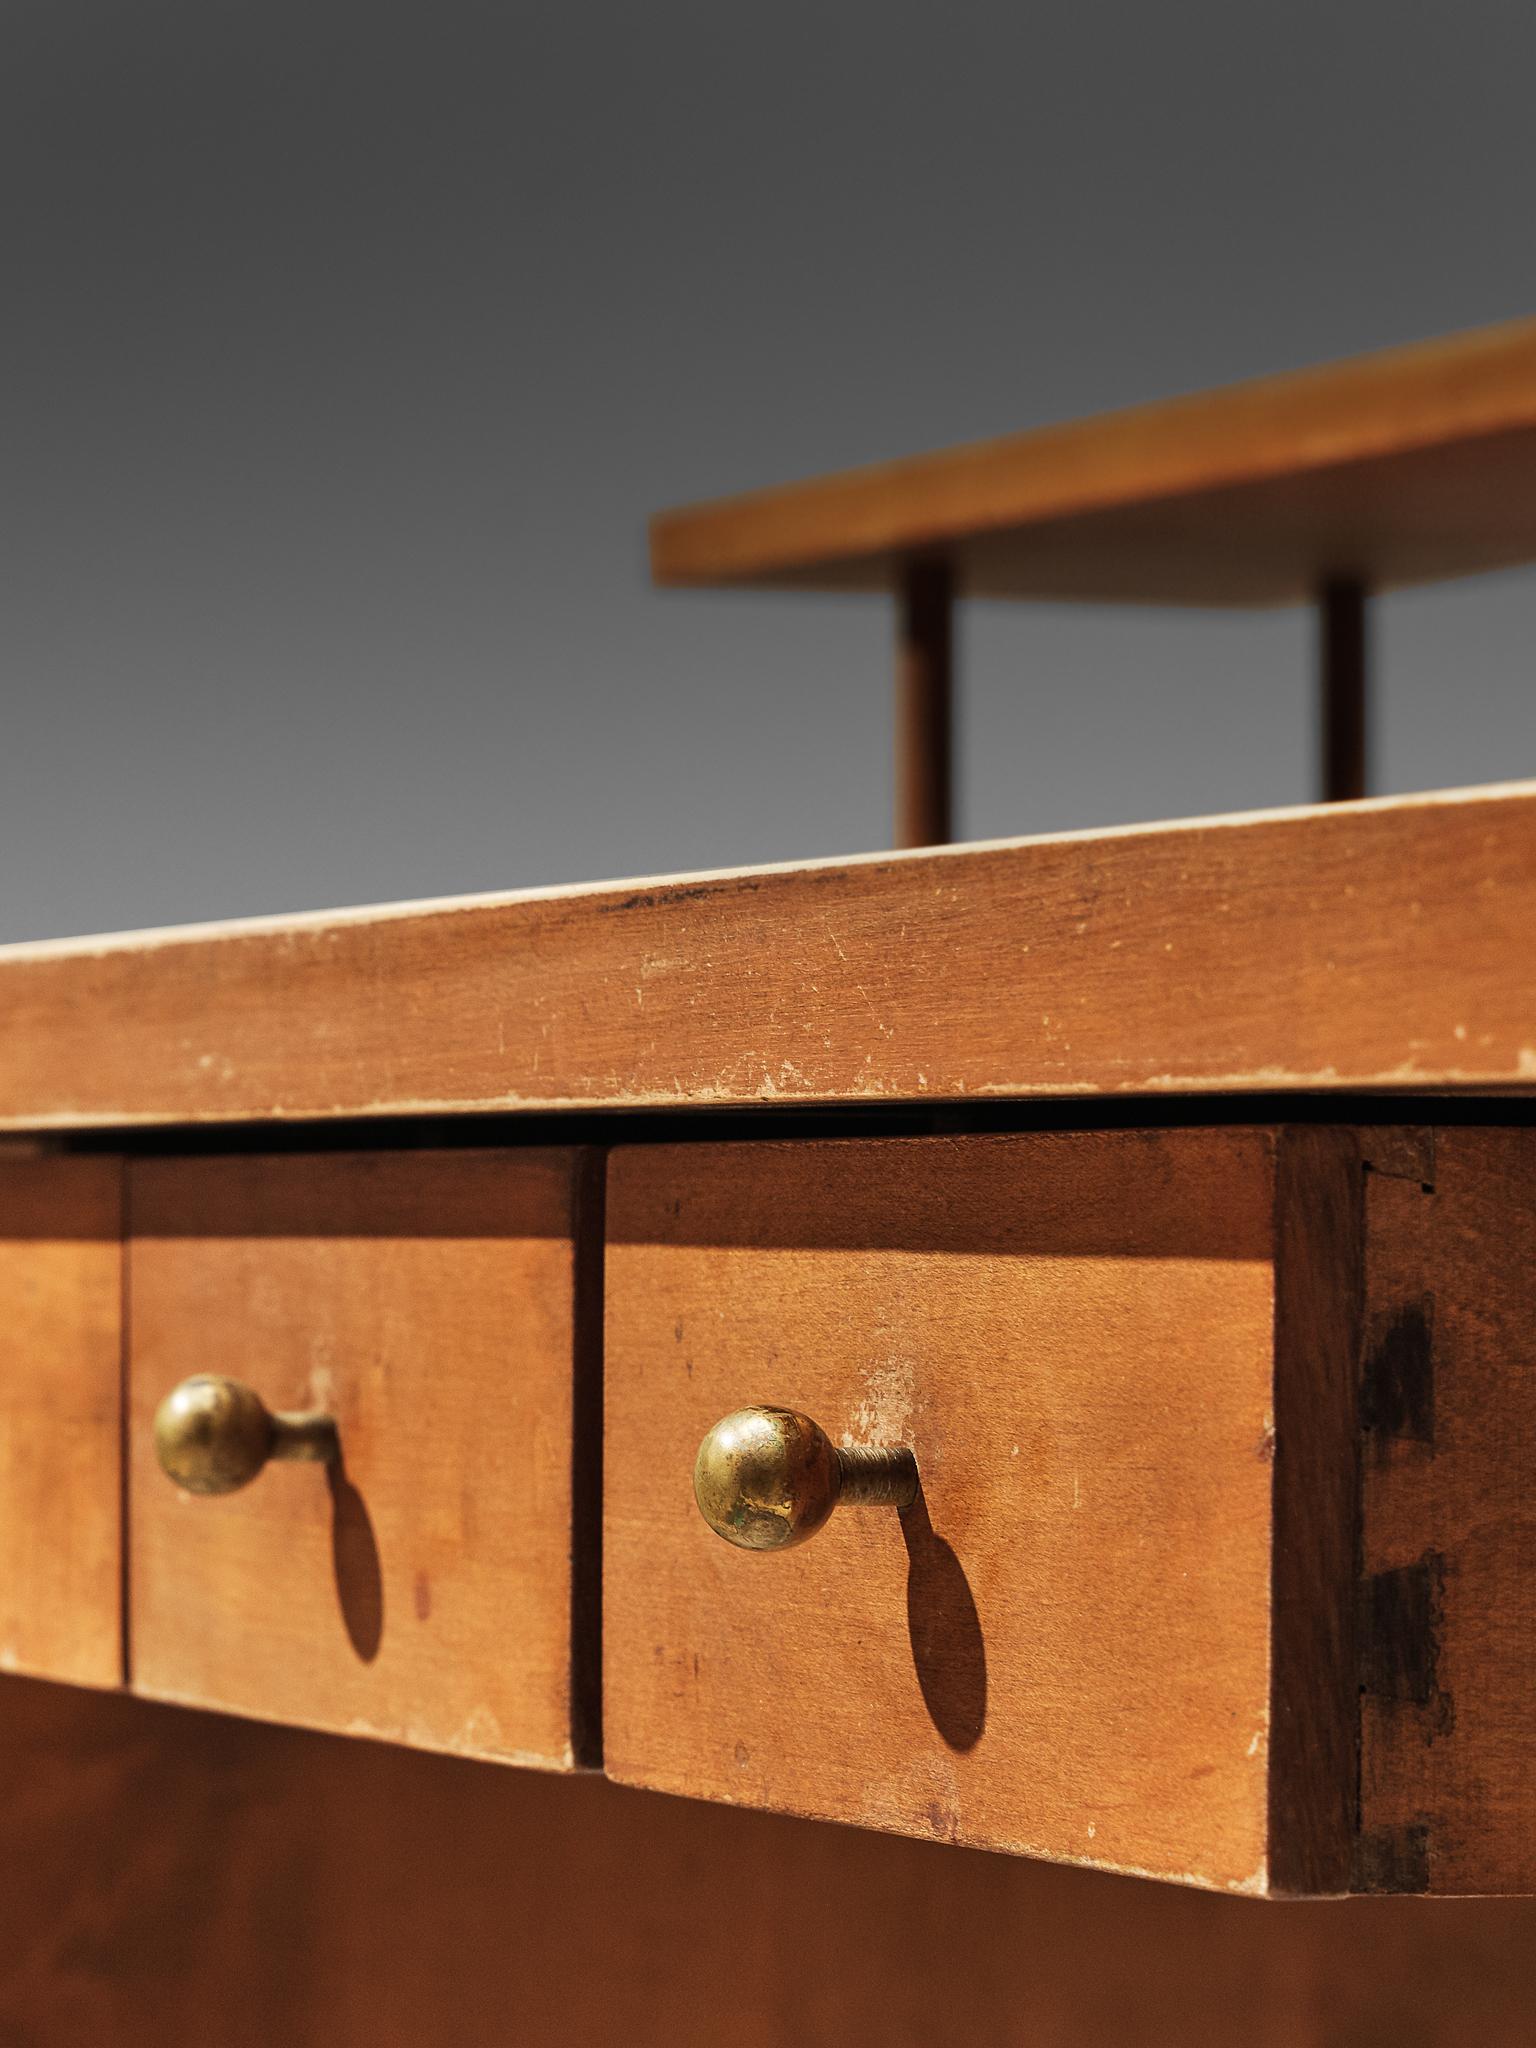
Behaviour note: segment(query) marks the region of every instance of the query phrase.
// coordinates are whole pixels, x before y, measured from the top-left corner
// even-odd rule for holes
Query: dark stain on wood
[[[1396,1310],[1365,1357],[1362,1373],[1360,1401],[1361,1429],[1381,1455],[1392,1442],[1405,1440],[1434,1445],[1433,1296],[1427,1295]]]
[[[1360,1691],[1380,1701],[1427,1710],[1426,1743],[1451,1732],[1454,1725],[1454,1702],[1439,1684],[1439,1661],[1443,1622],[1444,1558],[1430,1551],[1416,1563],[1374,1574],[1363,1582],[1360,1632]]]
[[[1435,1132],[1432,1126],[1386,1126],[1371,1134],[1367,1142],[1366,1165],[1368,1171],[1384,1176],[1417,1182],[1426,1195],[1434,1193],[1435,1173]]]
[[[1406,1894],[1428,1892],[1429,1884],[1428,1829],[1425,1825],[1416,1823],[1367,1832],[1358,1839],[1352,1887],[1356,1892]]]
[[[733,876],[719,881],[684,887],[666,886],[635,892],[621,898],[602,902],[596,906],[599,915],[673,908],[722,896],[754,894],[763,886],[758,879],[748,876]]]

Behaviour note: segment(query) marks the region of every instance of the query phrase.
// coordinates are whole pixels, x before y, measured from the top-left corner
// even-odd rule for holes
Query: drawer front
[[[1273,1133],[1226,1130],[664,1148],[616,1152],[610,1168],[606,1302],[605,1753],[609,1774],[632,1784],[1241,1889],[1265,1885],[1275,1313]],[[695,1451],[716,1419],[752,1403],[777,1403],[812,1416],[835,1444],[910,1445],[922,1490],[913,1508],[840,1506],[809,1542],[764,1556],[731,1547],[705,1525],[692,1492]]]
[[[0,1668],[85,1684],[114,1685],[121,1680],[121,1162],[106,1158],[16,1157],[0,1160]]]
[[[574,1244],[582,1155],[568,1151],[505,1151],[146,1161],[132,1168],[130,1249],[131,1355],[130,1665],[133,1688],[148,1695],[427,1747],[564,1768],[578,1759],[584,1703],[572,1694],[572,1448],[577,1272]],[[274,1411],[325,1411],[335,1419],[341,1456],[335,1463],[272,1462],[240,1490],[212,1498],[183,1493],[159,1468],[154,1431],[157,1407],[181,1380],[209,1372],[246,1384]]]

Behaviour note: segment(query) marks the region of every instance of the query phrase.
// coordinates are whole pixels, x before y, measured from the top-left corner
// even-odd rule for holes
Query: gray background
[[[12,4],[0,15],[0,691],[0,939],[861,850],[889,840],[890,615],[876,600],[649,592],[643,524],[656,506],[1056,419],[1533,310],[1533,11],[1528,4],[1191,4],[832,4],[583,6]],[[961,830],[978,837],[1302,800],[1311,794],[1310,622],[1300,613],[1220,616],[977,605],[962,627]],[[1393,599],[1381,607],[1378,787],[1397,790],[1536,773],[1536,581],[1525,572]]]

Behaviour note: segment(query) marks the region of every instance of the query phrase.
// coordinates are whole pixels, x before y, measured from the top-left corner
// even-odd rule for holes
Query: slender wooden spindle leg
[[[896,845],[916,847],[946,843],[952,836],[953,738],[953,574],[949,565],[939,560],[905,564],[899,587],[896,748]]]
[[[1345,801],[1365,796],[1368,788],[1368,698],[1367,593],[1361,581],[1343,578],[1326,581],[1318,595],[1320,671],[1320,767],[1321,799],[1326,802]]]

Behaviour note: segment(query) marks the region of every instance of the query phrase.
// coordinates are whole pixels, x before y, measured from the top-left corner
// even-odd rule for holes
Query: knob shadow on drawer
[[[1346,1885],[1351,1786],[1345,1783],[1353,1682],[1346,1645],[1290,1692],[1288,1484],[1306,1484],[1300,1435],[1327,1426],[1347,1448],[1352,1424],[1351,1289],[1358,1277],[1358,1229],[1332,1232],[1331,1198],[1359,1206],[1360,1161],[1349,1133],[1197,1129],[620,1149],[610,1161],[606,1308],[605,1755],[609,1774],[634,1784],[1239,1890],[1336,1889]],[[840,1460],[915,1460],[915,1489],[894,1511],[837,1505]],[[1348,1503],[1321,1508],[1339,1598],[1351,1599]],[[1275,1786],[1324,1782],[1323,1808],[1293,1827]],[[1329,1297],[1300,1333],[1293,1295]]]

